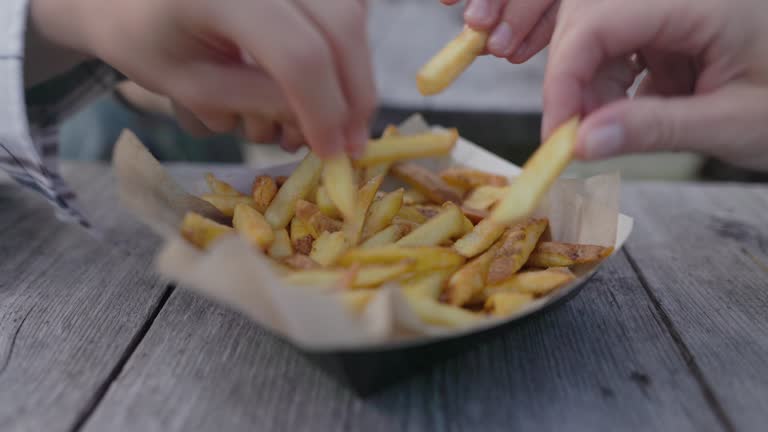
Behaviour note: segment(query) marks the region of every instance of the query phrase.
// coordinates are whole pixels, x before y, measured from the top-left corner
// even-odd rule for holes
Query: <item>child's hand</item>
[[[547,46],[553,33],[560,0],[469,0],[464,13],[465,23],[476,30],[486,30],[490,32],[486,51],[495,56],[508,59],[511,63],[522,63],[528,60]],[[440,0],[447,5],[452,5],[457,3],[461,0]]]
[[[377,103],[366,30],[366,13],[364,0],[31,0],[31,20],[52,41],[102,59],[148,90],[166,95],[201,121],[208,129],[219,132],[229,131],[242,122],[245,130],[259,140],[282,125],[284,138],[294,147],[305,137],[312,148],[320,154],[328,156],[342,151],[358,152],[368,139],[368,123]]]

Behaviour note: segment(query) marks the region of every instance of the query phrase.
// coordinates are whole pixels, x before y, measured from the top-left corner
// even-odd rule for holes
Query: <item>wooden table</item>
[[[578,297],[570,302],[420,376],[365,399],[358,398],[314,368],[296,352],[244,318],[157,278],[150,265],[158,240],[117,206],[112,175],[106,166],[68,164],[64,174],[80,192],[92,216],[105,229],[104,241],[56,221],[45,203],[35,195],[9,183],[0,186],[0,429],[18,431],[441,431],[475,430],[604,431],[623,430],[764,431],[768,420],[768,188],[742,185],[630,184],[623,191],[623,210],[636,218],[636,228],[624,251],[612,258]]]

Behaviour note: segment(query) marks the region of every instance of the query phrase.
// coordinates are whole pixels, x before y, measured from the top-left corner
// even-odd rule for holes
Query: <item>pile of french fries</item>
[[[222,224],[194,213],[188,213],[181,224],[181,234],[196,247],[205,249],[224,236],[239,235],[268,257],[288,285],[325,290],[338,296],[353,312],[360,313],[381,286],[392,285],[399,289],[417,316],[426,324],[454,328],[468,326],[490,317],[514,314],[539,297],[549,295],[575,278],[572,266],[600,261],[612,253],[611,247],[560,243],[546,240],[547,219],[528,216],[559,172],[537,161],[511,185],[505,177],[459,166],[434,173],[411,160],[449,154],[459,137],[455,130],[402,136],[391,125],[381,138],[370,141],[363,156],[354,161],[345,156],[323,161],[310,152],[288,178],[255,177],[250,195],[245,195],[209,173],[206,177],[211,192],[200,197],[231,218],[231,225]],[[575,131],[573,123],[554,133],[554,141],[568,141]],[[404,187],[388,191],[379,190],[386,176],[396,177]],[[537,160],[546,160],[546,154],[564,146],[546,142]]]

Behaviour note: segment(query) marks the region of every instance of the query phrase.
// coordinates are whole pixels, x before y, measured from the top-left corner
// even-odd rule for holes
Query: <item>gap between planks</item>
[[[140,344],[151,328],[153,324],[175,289],[174,284],[168,284],[165,288],[157,303],[146,322],[142,325],[133,337],[109,374],[102,384],[97,388],[92,399],[78,416],[69,432],[78,432],[82,430],[102,401],[114,382],[119,377],[128,361],[133,355]]]
[[[666,329],[679,352],[687,368],[698,384],[702,392],[704,398],[725,431],[730,432],[735,432],[736,428],[720,402],[717,398],[711,385],[706,379],[693,354],[689,348],[685,343],[679,332],[664,309],[659,300],[650,288],[649,284],[642,270],[632,256],[629,250],[628,245],[624,245],[623,252],[655,310],[661,319],[661,323]]]

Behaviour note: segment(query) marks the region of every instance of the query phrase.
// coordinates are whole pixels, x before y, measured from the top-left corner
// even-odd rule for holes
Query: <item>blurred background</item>
[[[371,0],[369,26],[381,106],[371,132],[376,137],[387,124],[400,122],[415,112],[421,112],[430,123],[457,127],[463,136],[517,164],[522,164],[539,144],[541,89],[547,53],[542,53],[524,65],[514,65],[492,57],[482,57],[447,91],[435,97],[424,98],[415,89],[415,75],[424,62],[460,31],[462,24],[462,7],[443,7],[437,0]],[[246,143],[233,136],[219,136],[203,139],[191,138],[178,128],[170,114],[170,106],[164,98],[149,93],[127,82],[77,115],[63,125],[61,141],[62,158],[78,160],[108,160],[120,130],[127,127],[134,130],[159,160],[226,163],[267,164],[288,162],[303,157],[304,150],[294,155],[285,153],[277,145]],[[661,154],[623,157],[597,163],[574,163],[569,169],[569,174],[582,176],[619,169],[625,179],[767,181],[768,176],[741,170],[692,154]]]

